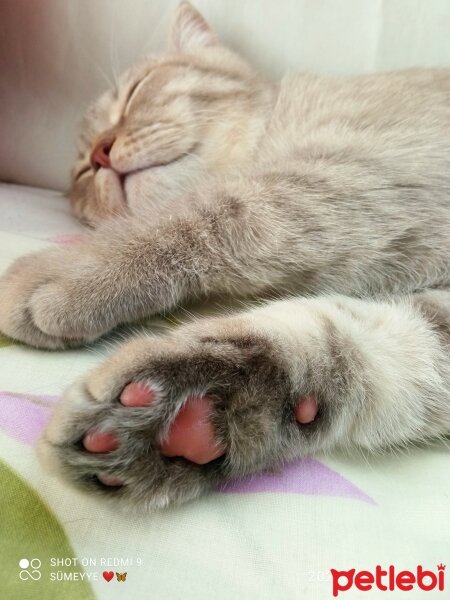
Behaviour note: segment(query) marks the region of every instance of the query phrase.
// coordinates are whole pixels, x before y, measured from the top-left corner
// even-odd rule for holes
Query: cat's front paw
[[[84,380],[71,388],[56,412],[41,443],[41,454],[67,479],[84,489],[107,496],[113,500],[152,509],[187,501],[224,481],[277,466],[289,459],[309,453],[316,443],[322,420],[317,398],[305,386],[301,389],[292,381],[282,353],[276,343],[257,333],[244,317],[215,319],[186,327],[164,338],[142,337],[127,343]]]
[[[93,340],[103,333],[102,324],[89,308],[90,296],[94,299],[95,294],[89,292],[89,285],[96,265],[89,263],[86,258],[70,250],[53,249],[18,258],[0,279],[0,331],[11,338],[33,346],[54,349],[78,346]]]

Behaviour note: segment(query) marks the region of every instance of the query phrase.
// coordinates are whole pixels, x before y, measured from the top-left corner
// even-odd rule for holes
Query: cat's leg
[[[277,301],[232,317],[209,319],[185,326],[162,338],[143,336],[124,345],[103,364],[69,390],[44,436],[40,450],[68,479],[85,489],[104,494],[115,500],[154,508],[189,500],[222,481],[272,468],[288,460],[341,446],[379,449],[450,432],[450,291],[429,291],[392,302],[363,301],[343,296]]]
[[[141,218],[135,216],[107,222],[83,242],[73,247],[46,251],[19,259],[0,280],[0,331],[18,340],[37,346],[57,348],[90,342],[119,324],[135,321],[197,297],[213,293],[256,294],[275,289],[279,292],[321,293],[325,290],[354,295],[371,295],[376,292],[406,293],[427,285],[436,285],[448,280],[450,248],[445,224],[448,220],[448,203],[429,205],[427,197],[408,198],[408,211],[396,194],[404,188],[386,184],[383,188],[377,178],[360,181],[356,189],[352,170],[348,168],[341,173],[330,168],[329,175],[312,174],[310,163],[279,165],[274,172],[239,178],[226,184],[214,182],[186,200],[190,213],[157,223],[153,213]]]
[[[286,275],[273,249],[286,242],[272,230],[270,212],[252,204],[250,194],[245,198],[229,196],[224,192],[214,192],[217,197],[209,204],[207,199],[198,202],[189,214],[155,223],[154,216],[114,219],[85,237],[84,241],[74,246],[47,250],[18,259],[0,279],[0,332],[37,347],[60,348],[79,345],[93,340],[120,324],[135,321],[176,306],[184,301],[214,293],[255,293],[280,282]]]

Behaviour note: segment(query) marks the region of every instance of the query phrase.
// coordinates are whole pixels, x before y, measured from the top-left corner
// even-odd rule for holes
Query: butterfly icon
[[[121,573],[116,572],[117,581],[121,581],[125,582],[126,580],[127,572]]]

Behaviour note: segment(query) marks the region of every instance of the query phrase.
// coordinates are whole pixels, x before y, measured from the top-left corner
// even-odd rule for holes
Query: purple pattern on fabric
[[[81,242],[84,238],[83,234],[62,234],[54,236],[49,238],[49,241],[59,244],[65,245],[76,244]]]
[[[34,444],[37,440],[48,421],[54,404],[59,400],[59,396],[47,395],[38,395],[8,392],[0,392],[0,430],[9,436],[25,444]]]
[[[217,488],[218,493],[282,493],[347,497],[355,499],[372,504],[377,504],[374,500],[348,480],[338,473],[317,460],[307,458],[298,460],[285,466],[280,472],[249,477],[222,485]]]

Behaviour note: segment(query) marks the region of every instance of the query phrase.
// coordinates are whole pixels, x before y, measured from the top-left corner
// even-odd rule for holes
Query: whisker
[[[112,14],[111,26],[110,41],[110,55],[111,69],[114,81],[114,87],[117,88],[119,87],[119,72],[118,65],[117,42],[117,31],[116,27],[117,19],[117,2],[114,6],[114,10]]]

